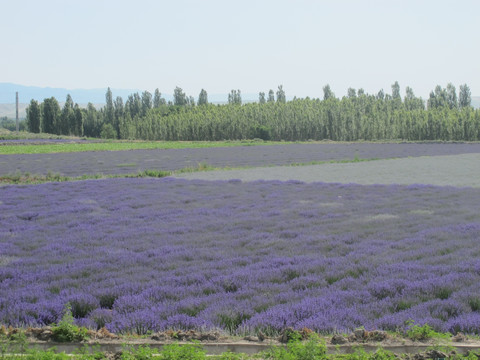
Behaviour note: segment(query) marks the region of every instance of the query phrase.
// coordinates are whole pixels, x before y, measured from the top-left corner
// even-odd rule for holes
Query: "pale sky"
[[[480,0],[235,0],[157,0],[0,0],[0,32],[1,36],[0,81],[32,86],[65,88],[69,89],[114,88],[136,89],[152,91],[156,88],[168,95],[178,85],[188,94],[196,97],[203,87],[209,94],[226,93],[238,88],[244,93],[267,92],[282,84],[288,97],[323,97],[323,85],[329,84],[338,97],[345,95],[348,87],[364,88],[367,93],[375,94],[381,89],[391,94],[391,84],[398,80],[403,97],[406,85],[412,87],[416,95],[426,98],[438,83],[444,88],[451,81],[457,88],[465,82],[469,85],[473,96],[480,96]]]

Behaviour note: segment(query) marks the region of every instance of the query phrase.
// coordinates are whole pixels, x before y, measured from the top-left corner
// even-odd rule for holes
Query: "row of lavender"
[[[453,155],[469,153],[480,153],[480,143],[372,143],[306,143],[300,144],[271,145],[267,146],[246,146],[219,148],[150,150],[110,151],[43,154],[30,154],[0,155],[0,175],[12,174],[17,172],[35,174],[58,173],[68,176],[80,176],[86,174],[120,174],[133,173],[147,169],[166,170],[176,170],[188,167],[196,167],[201,162],[218,167],[264,166],[271,165],[286,165],[294,163],[306,163],[314,161],[331,161],[380,158],[391,158],[425,156]]]
[[[91,327],[107,326],[111,331],[144,333],[149,330],[222,328],[231,332],[278,331],[288,326],[299,328],[306,327],[323,332],[344,331],[359,327],[400,330],[410,318],[418,324],[428,323],[438,330],[478,333],[480,326],[480,202],[480,190],[425,186],[369,186],[287,182],[202,182],[165,178],[161,179],[119,179],[46,184],[31,186],[5,186],[0,188],[0,323],[23,326],[48,324],[58,321],[66,304],[71,303],[77,323]]]

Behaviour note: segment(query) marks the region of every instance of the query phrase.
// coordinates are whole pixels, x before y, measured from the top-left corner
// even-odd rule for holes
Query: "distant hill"
[[[15,104],[15,93],[19,92],[19,103],[29,103],[31,99],[42,101],[46,98],[54,97],[60,102],[65,101],[67,94],[70,94],[74,102],[81,104],[94,103],[105,103],[105,95],[108,88],[96,89],[70,89],[27,86],[9,83],[0,83],[0,104]],[[135,89],[111,89],[114,98],[120,96],[125,100],[130,94],[142,91]]]
[[[40,102],[47,98],[54,97],[60,102],[65,101],[67,94],[70,94],[74,102],[80,104],[87,104],[90,102],[94,104],[104,104],[107,88],[93,89],[72,89],[41,87],[27,86],[9,83],[0,83],[0,104],[15,104],[15,93],[19,92],[19,102],[23,104],[27,104],[33,99]],[[111,89],[114,100],[118,96],[122,97],[125,102],[129,95],[137,92],[141,94],[145,90],[133,89]],[[223,94],[208,94],[209,102],[220,104],[228,102],[228,93]],[[242,94],[242,98],[243,102],[250,102],[258,100],[258,94],[248,93]],[[169,101],[173,101],[173,95],[162,93],[162,97]],[[187,93],[186,96],[192,96],[197,100],[199,94],[191,94]],[[8,116],[3,108],[0,112],[0,116]]]

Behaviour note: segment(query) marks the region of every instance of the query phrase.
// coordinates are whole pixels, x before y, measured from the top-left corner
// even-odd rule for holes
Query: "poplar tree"
[[[159,108],[161,104],[161,94],[158,88],[156,88],[154,93],[153,102],[153,108]]]
[[[259,95],[259,103],[262,104],[266,103],[265,93],[264,92],[260,92]]]
[[[447,103],[450,109],[457,108],[458,106],[458,104],[456,90],[455,86],[451,83],[450,82],[447,86],[446,90],[447,96]]]
[[[324,96],[324,100],[327,100],[331,98],[335,98],[335,95],[331,89],[329,84],[328,84],[323,87]]]
[[[60,109],[58,102],[54,97],[44,99],[42,106],[43,132],[51,134],[57,133],[55,128],[58,122],[59,115]]]
[[[152,96],[150,92],[146,91],[145,90],[142,94],[141,101],[142,116],[145,116],[147,112],[147,111],[151,109],[153,105],[152,100]]]
[[[282,85],[279,85],[276,94],[277,98],[277,102],[281,103],[285,103],[286,101],[286,97],[285,92]]]
[[[186,95],[181,88],[177,86],[174,90],[174,105],[181,106],[183,106],[187,104],[187,99]]]
[[[112,93],[110,87],[108,87],[106,94],[106,98],[105,115],[105,119],[107,123],[113,124],[114,118],[114,113],[113,98]]]
[[[39,133],[40,131],[41,115],[41,111],[39,103],[36,100],[32,99],[29,106],[27,107],[26,112],[26,117],[27,127],[29,131],[30,132],[35,133]]]
[[[73,132],[74,124],[74,104],[72,99],[70,95],[68,94],[63,108],[61,113],[60,120],[57,126],[57,132],[64,135],[69,135]]]
[[[208,104],[208,95],[206,90],[202,89],[201,90],[198,99],[198,105],[204,105]]]
[[[460,108],[470,107],[471,105],[471,93],[470,89],[467,84],[463,84],[465,85],[460,85],[459,94],[459,104]]]
[[[275,92],[271,89],[270,88],[268,95],[267,103],[268,102],[275,102],[274,93]]]

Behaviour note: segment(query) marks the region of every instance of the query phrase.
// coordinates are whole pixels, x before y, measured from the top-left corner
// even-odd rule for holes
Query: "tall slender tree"
[[[83,136],[83,112],[81,108],[80,108],[78,104],[75,104],[74,109],[73,120],[74,120],[73,124],[73,128],[72,131],[74,135],[79,136]]]
[[[231,90],[231,91],[228,96],[228,103],[231,104],[240,105],[242,104],[241,91],[239,90]]]
[[[467,84],[463,84],[465,85],[460,85],[459,94],[459,105],[461,108],[470,107],[471,105],[471,93],[470,89]]]
[[[36,100],[32,99],[29,106],[27,107],[26,112],[26,117],[27,127],[29,131],[30,132],[35,133],[39,133],[40,131],[41,115],[41,111],[39,103]]]
[[[113,96],[110,87],[108,87],[106,94],[105,116],[106,123],[113,124],[114,120],[114,113]]]
[[[274,92],[271,88],[268,93],[268,97],[267,102],[273,102],[271,103],[275,102]]]
[[[324,98],[322,99],[327,100],[331,98],[335,98],[335,95],[331,89],[329,84],[328,84],[323,87]]]
[[[277,102],[281,103],[285,103],[286,101],[286,95],[284,90],[283,89],[283,85],[279,85],[278,88],[277,93],[276,91]]]
[[[60,108],[58,102],[54,96],[50,98],[44,99],[42,106],[43,131],[43,132],[51,134],[59,133],[56,130],[56,128],[60,112]]]
[[[160,107],[162,98],[161,99],[161,94],[158,88],[156,88],[154,92],[153,103],[153,108],[158,108]]]
[[[142,106],[141,105],[142,111],[141,110],[142,116],[145,116],[149,109],[150,110],[152,108],[153,104],[152,100],[152,96],[150,92],[146,91],[145,90],[142,94],[141,100]]]
[[[264,92],[260,92],[259,95],[259,103],[262,104],[266,103],[265,93]]]
[[[458,104],[456,90],[455,86],[451,83],[448,83],[447,86],[446,90],[447,94],[447,103],[450,109],[457,108],[458,106]]]
[[[208,96],[207,91],[202,88],[199,95],[198,100],[198,105],[204,105],[208,104]]]
[[[74,104],[71,96],[68,94],[63,108],[61,113],[60,120],[58,124],[57,129],[58,133],[65,135],[73,134],[74,122]]]

